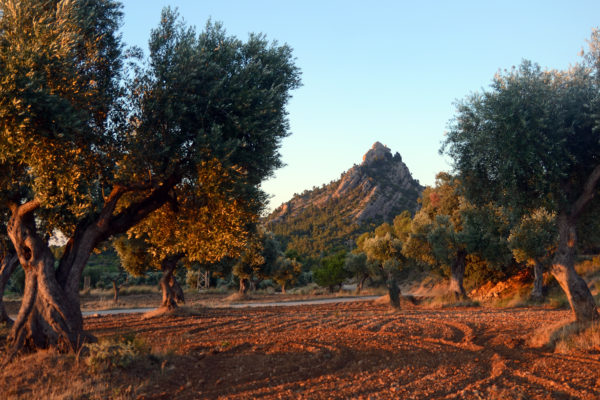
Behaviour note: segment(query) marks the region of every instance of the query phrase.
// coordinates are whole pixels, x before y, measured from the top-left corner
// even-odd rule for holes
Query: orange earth
[[[82,356],[67,356],[51,353],[24,356],[5,366],[0,375],[0,393],[9,398],[60,398],[225,399],[278,398],[337,399],[600,399],[600,348],[584,353],[560,354],[546,348],[537,348],[530,344],[530,339],[539,329],[570,318],[569,311],[538,308],[501,309],[481,308],[459,308],[431,309],[412,307],[392,312],[387,306],[371,302],[243,309],[221,308],[200,308],[187,315],[176,314],[145,318],[140,314],[86,317],[85,328],[100,338],[132,333],[143,339],[161,357],[147,358],[126,368],[115,368],[107,372],[91,373]]]

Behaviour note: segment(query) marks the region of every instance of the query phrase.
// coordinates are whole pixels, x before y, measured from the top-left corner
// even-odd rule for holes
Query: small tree
[[[336,287],[342,284],[344,280],[348,277],[347,273],[344,269],[344,265],[346,253],[345,251],[341,251],[332,255],[322,258],[319,266],[313,269],[313,279],[319,286],[328,287],[330,292],[333,293]]]
[[[271,273],[272,279],[276,281],[281,287],[282,293],[286,293],[286,288],[287,286],[295,283],[298,277],[301,272],[302,266],[297,260],[291,259],[284,256],[280,256],[277,260],[275,268]]]
[[[246,294],[250,288],[253,275],[258,272],[260,268],[264,267],[266,264],[263,254],[263,243],[257,238],[255,237],[250,240],[241,255],[237,260],[233,267],[232,272],[239,280],[239,294]]]
[[[443,270],[449,269],[450,275],[449,291],[459,298],[467,298],[463,283],[467,259],[466,243],[464,243],[460,234],[463,228],[463,221],[461,211],[467,206],[458,193],[458,182],[450,175],[446,173],[439,173],[436,177],[436,186],[426,188],[420,198],[421,208],[413,218],[410,234],[403,249],[403,254],[408,257]]]
[[[378,264],[372,261],[369,261],[367,255],[363,252],[353,253],[355,252],[347,254],[345,261],[344,268],[347,271],[348,275],[356,278],[357,286],[356,293],[360,294],[363,288],[364,284],[368,278],[377,276],[379,273]]]
[[[241,256],[235,264],[232,272],[240,280],[240,293],[246,293],[250,287],[255,288],[262,280],[273,278],[280,266],[279,262],[284,259],[279,242],[270,232],[266,232],[261,228],[257,228],[245,248]]]
[[[533,266],[534,276],[534,282],[532,291],[530,295],[531,299],[535,301],[539,301],[543,300],[543,275],[544,267],[550,263],[556,246],[558,234],[556,224],[556,216],[542,208],[533,211],[532,214],[523,216],[519,223],[512,229],[508,240],[516,261]]]
[[[357,251],[365,254],[369,263],[377,264],[380,274],[384,277],[389,294],[391,305],[396,308],[400,306],[400,293],[397,280],[398,271],[406,265],[407,260],[402,253],[403,241],[407,240],[410,217],[409,211],[405,211],[395,218],[393,226],[385,222],[379,226],[375,228],[374,232],[361,235],[357,240]]]

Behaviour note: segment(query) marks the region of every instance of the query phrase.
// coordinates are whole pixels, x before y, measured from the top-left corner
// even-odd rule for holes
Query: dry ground
[[[198,308],[193,315],[168,315],[147,319],[138,314],[94,317],[86,317],[86,328],[100,338],[132,333],[144,339],[157,355],[140,359],[125,369],[117,368],[101,373],[90,373],[83,356],[62,356],[50,352],[23,357],[6,366],[0,374],[0,391],[6,398],[93,398],[194,399],[306,398],[313,399],[353,398],[376,399],[600,399],[600,348],[586,353],[559,354],[547,349],[531,347],[528,340],[537,329],[569,318],[570,312],[529,308],[504,310],[484,308],[427,309],[414,307],[392,312],[385,306],[369,302],[252,309]]]

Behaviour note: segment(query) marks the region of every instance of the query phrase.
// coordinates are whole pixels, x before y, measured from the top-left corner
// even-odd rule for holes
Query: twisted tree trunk
[[[569,303],[577,321],[582,322],[586,322],[598,320],[599,316],[594,299],[586,283],[577,273],[574,268],[577,241],[576,228],[576,220],[562,212],[558,217],[559,240],[557,249],[551,269],[551,272],[567,296]]]
[[[163,274],[160,280],[160,286],[162,290],[162,300],[161,307],[170,310],[177,308],[177,299],[179,298],[183,300],[183,292],[175,279],[174,274],[178,261],[182,258],[182,255],[178,254],[176,255],[168,256],[163,259],[161,263],[161,267]]]
[[[116,186],[105,200],[104,206],[98,215],[95,211],[81,220],[76,227],[73,235],[67,243],[57,268],[55,268],[55,260],[46,240],[38,233],[34,214],[40,203],[36,200],[31,200],[22,204],[14,203],[10,204],[11,217],[7,225],[7,232],[25,274],[25,288],[21,306],[9,338],[10,354],[14,355],[21,350],[28,349],[33,350],[51,347],[64,351],[77,350],[84,342],[95,338],[83,331],[83,319],[80,308],[79,289],[82,273],[92,251],[103,241],[113,235],[125,232],[167,201],[169,192],[179,179],[178,175],[173,174],[144,198],[115,213],[117,203],[124,193],[135,189]]]
[[[87,338],[83,333],[83,320],[79,306],[79,302],[74,303],[69,300],[74,294],[67,294],[64,287],[60,285],[55,275],[54,258],[47,244],[37,232],[33,211],[40,205],[31,201],[19,207],[14,207],[6,230],[16,250],[17,255],[25,273],[25,290],[20,311],[15,322],[9,339],[13,346],[13,353],[24,348],[29,349],[56,347],[61,350],[74,350]]]
[[[467,254],[465,250],[460,250],[457,252],[457,256],[451,267],[451,272],[449,288],[449,292],[454,294],[455,298],[458,300],[468,299],[466,292],[463,285],[466,262],[466,256]]]
[[[4,291],[10,277],[18,265],[19,264],[17,254],[13,251],[8,251],[4,256],[0,263],[0,323],[7,323],[12,326],[13,321],[8,315],[4,306],[3,297]]]

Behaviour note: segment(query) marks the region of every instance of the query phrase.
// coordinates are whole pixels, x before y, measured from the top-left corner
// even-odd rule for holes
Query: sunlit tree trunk
[[[5,289],[10,277],[18,265],[19,264],[18,259],[16,253],[11,251],[6,253],[0,263],[0,323],[5,323],[12,324],[13,322],[8,315],[4,306],[3,297]]]
[[[249,288],[249,279],[245,278],[239,278],[239,293],[244,295],[248,292]]]
[[[163,274],[160,280],[160,286],[162,290],[162,300],[161,307],[170,310],[177,308],[177,288],[181,289],[174,279],[173,275],[178,262],[181,259],[182,255],[178,254],[179,255],[168,256],[163,259],[161,263],[161,267]],[[181,296],[183,296],[183,292],[181,290]],[[175,285],[172,283],[175,282]]]
[[[466,255],[467,255],[465,250],[460,250],[457,252],[457,256],[451,267],[451,272],[449,288],[449,292],[453,294],[458,299],[467,299],[468,297],[465,290],[463,285],[466,262]]]
[[[11,218],[7,227],[8,234],[16,250],[19,260],[25,273],[25,289],[20,310],[12,329],[10,341],[13,345],[14,352],[24,348],[37,348],[56,347],[62,350],[72,350],[78,347],[86,337],[83,333],[83,320],[78,301],[74,302],[68,301],[75,296],[60,285],[55,275],[54,258],[47,244],[39,235],[36,227],[33,212],[38,206],[35,202],[30,202],[18,207],[13,207]]]
[[[356,294],[360,294],[363,288],[364,284],[368,278],[368,274],[367,276],[366,274],[359,277],[357,284]]]
[[[576,232],[576,221],[564,213],[558,215],[559,240],[557,249],[551,269],[551,272],[567,296],[569,302],[577,321],[583,322],[587,322],[599,319],[597,308],[593,297],[586,283],[576,272],[574,267],[575,261],[577,237]]]

